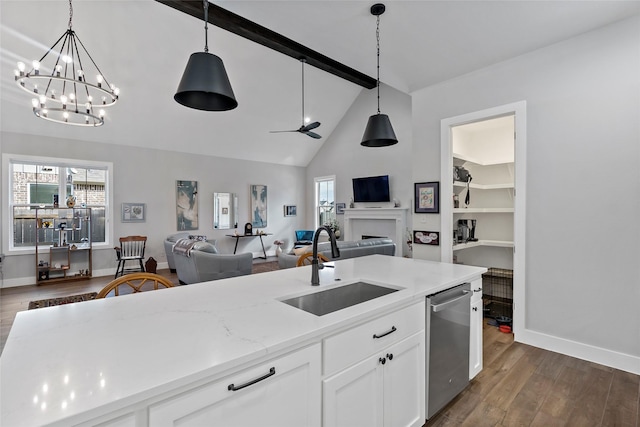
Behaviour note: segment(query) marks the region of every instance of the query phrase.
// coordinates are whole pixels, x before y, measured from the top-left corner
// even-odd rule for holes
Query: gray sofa
[[[394,256],[396,247],[392,240],[388,238],[374,238],[355,241],[337,241],[341,256],[335,260],[345,259],[375,254],[380,254]],[[297,261],[300,255],[296,255],[292,252],[280,254],[278,258],[279,269],[296,267]],[[323,242],[318,244],[318,251],[332,261],[330,242]],[[307,246],[308,250],[311,251],[312,246]]]
[[[247,275],[251,274],[252,270],[253,255],[251,253],[231,254],[218,254],[214,245],[209,242],[201,241],[194,242],[189,251],[178,250],[174,248],[173,257],[179,281],[182,284],[191,284],[238,276]]]

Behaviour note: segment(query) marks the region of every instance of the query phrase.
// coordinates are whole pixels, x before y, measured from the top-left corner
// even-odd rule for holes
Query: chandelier
[[[40,60],[34,60],[29,72],[23,62],[18,62],[14,78],[19,87],[31,94],[33,111],[36,116],[46,120],[70,125],[95,127],[103,125],[105,113],[103,108],[115,104],[119,95],[119,90],[114,84],[110,84],[90,55],[80,39],[72,28],[73,9],[71,0],[69,0],[69,15],[68,28]]]

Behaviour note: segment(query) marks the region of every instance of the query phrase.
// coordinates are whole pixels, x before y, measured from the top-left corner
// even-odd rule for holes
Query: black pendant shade
[[[379,113],[374,115],[370,116],[362,139],[361,145],[367,147],[384,147],[393,145],[398,143],[398,141],[390,121],[388,115]]]
[[[235,109],[238,105],[226,72],[222,59],[215,55],[207,52],[196,52],[191,55],[173,99],[179,103],[190,108],[209,111],[225,111]]]

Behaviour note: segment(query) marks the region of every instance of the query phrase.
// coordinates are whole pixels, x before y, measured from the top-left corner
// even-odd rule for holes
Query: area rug
[[[260,273],[278,270],[279,269],[278,262],[279,261],[268,261],[270,262],[254,263],[252,266],[252,274]]]
[[[54,306],[72,303],[84,301],[91,300],[96,298],[97,294],[96,292],[90,292],[92,293],[87,293],[69,296],[64,297],[54,298],[32,301],[29,304],[28,309],[34,309],[52,306]]]

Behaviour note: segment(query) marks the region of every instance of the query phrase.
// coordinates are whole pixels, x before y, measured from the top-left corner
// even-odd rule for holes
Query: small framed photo
[[[289,217],[296,216],[297,214],[297,209],[296,205],[285,205],[284,208],[284,215],[285,217]]]
[[[344,213],[345,207],[346,209],[346,204],[344,203],[336,203],[336,214],[341,215],[345,214]]]
[[[414,183],[415,190],[414,199],[415,206],[414,211],[416,213],[439,213],[439,182],[428,182],[424,183]]]
[[[146,218],[146,203],[122,203],[122,215],[121,222],[145,222]]]
[[[439,232],[425,231],[419,231],[415,230],[413,233],[413,243],[418,244],[423,244],[430,245],[439,246]]]

